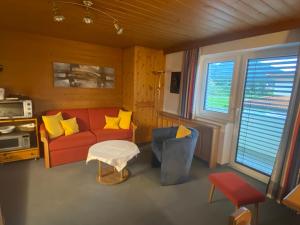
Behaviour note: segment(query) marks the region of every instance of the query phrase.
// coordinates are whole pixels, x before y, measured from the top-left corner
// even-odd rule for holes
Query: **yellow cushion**
[[[65,133],[65,136],[71,135],[79,132],[79,128],[75,117],[67,120],[64,120],[60,121]]]
[[[191,134],[191,130],[190,130],[184,126],[182,125],[181,124],[178,128],[176,135],[176,138],[182,138],[187,136]]]
[[[120,118],[116,117],[111,117],[105,116],[106,124],[104,127],[104,129],[119,129],[119,126]]]
[[[45,125],[45,127],[49,135],[49,138],[52,139],[60,136],[64,134],[64,130],[61,125],[60,121],[62,121],[63,120],[61,112],[60,112],[55,115],[47,116],[42,116],[42,119]]]
[[[119,110],[119,112],[118,116],[120,119],[119,127],[122,129],[129,129],[130,127],[132,113],[131,111],[127,111]]]

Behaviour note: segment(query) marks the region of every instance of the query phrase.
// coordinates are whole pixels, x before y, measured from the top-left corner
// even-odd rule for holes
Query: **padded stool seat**
[[[253,187],[236,174],[231,172],[225,172],[223,173],[214,173],[209,175],[209,180],[211,181],[212,185],[209,197],[209,203],[211,203],[215,187],[219,189],[234,205],[238,208],[245,205],[251,204],[255,204],[256,208],[256,222],[258,217],[258,203],[265,201],[265,195]]]

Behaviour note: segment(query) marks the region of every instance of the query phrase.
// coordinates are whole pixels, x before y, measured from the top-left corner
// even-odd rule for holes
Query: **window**
[[[246,77],[240,122],[235,160],[236,162],[266,175],[271,175],[277,152],[279,148],[286,119],[296,71],[297,63],[297,56],[290,56],[286,56],[267,58],[259,58],[249,59],[246,72]]]
[[[208,63],[207,68],[205,94],[203,108],[205,111],[209,111],[223,113],[228,113],[229,111],[231,91],[232,82],[234,71],[234,65],[235,65],[234,61],[223,61],[221,62],[216,62]]]

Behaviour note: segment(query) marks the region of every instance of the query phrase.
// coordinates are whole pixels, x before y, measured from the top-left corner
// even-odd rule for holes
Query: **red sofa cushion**
[[[76,148],[80,146],[85,146],[89,145],[90,146],[96,143],[96,137],[92,132],[88,131],[83,131],[85,132],[80,132],[72,135],[66,136],[62,136],[57,138],[50,141],[49,146],[49,151],[55,151],[63,149],[72,148]]]
[[[101,129],[97,130],[92,130],[92,131],[95,135],[97,139],[97,142],[109,140],[122,140],[126,139],[128,140],[132,138],[132,129]]]
[[[209,175],[209,179],[225,196],[237,206],[241,206],[249,204],[262,202],[265,201],[265,195],[260,192],[253,187],[236,174],[231,172],[224,172],[222,173],[214,173]]]
[[[76,117],[80,132],[81,131],[86,131],[90,129],[89,119],[88,110],[86,109],[69,109],[65,110],[61,109],[63,110],[52,110],[47,112],[47,115],[53,115],[59,112],[62,112],[62,115],[64,119],[69,119],[73,117]]]
[[[88,109],[89,119],[90,126],[91,130],[94,130],[103,129],[106,123],[105,120],[105,115],[113,117],[117,117],[118,116],[119,108],[113,107],[109,108],[104,108]]]

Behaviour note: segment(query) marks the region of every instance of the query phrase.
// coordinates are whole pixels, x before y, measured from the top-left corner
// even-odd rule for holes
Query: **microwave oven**
[[[0,152],[3,151],[8,151],[12,150],[25,149],[30,148],[30,135],[29,133],[21,132],[20,133],[4,134],[0,135]]]
[[[0,101],[0,119],[4,119],[23,118],[30,118],[33,116],[32,101],[30,100],[2,100],[4,101]]]

